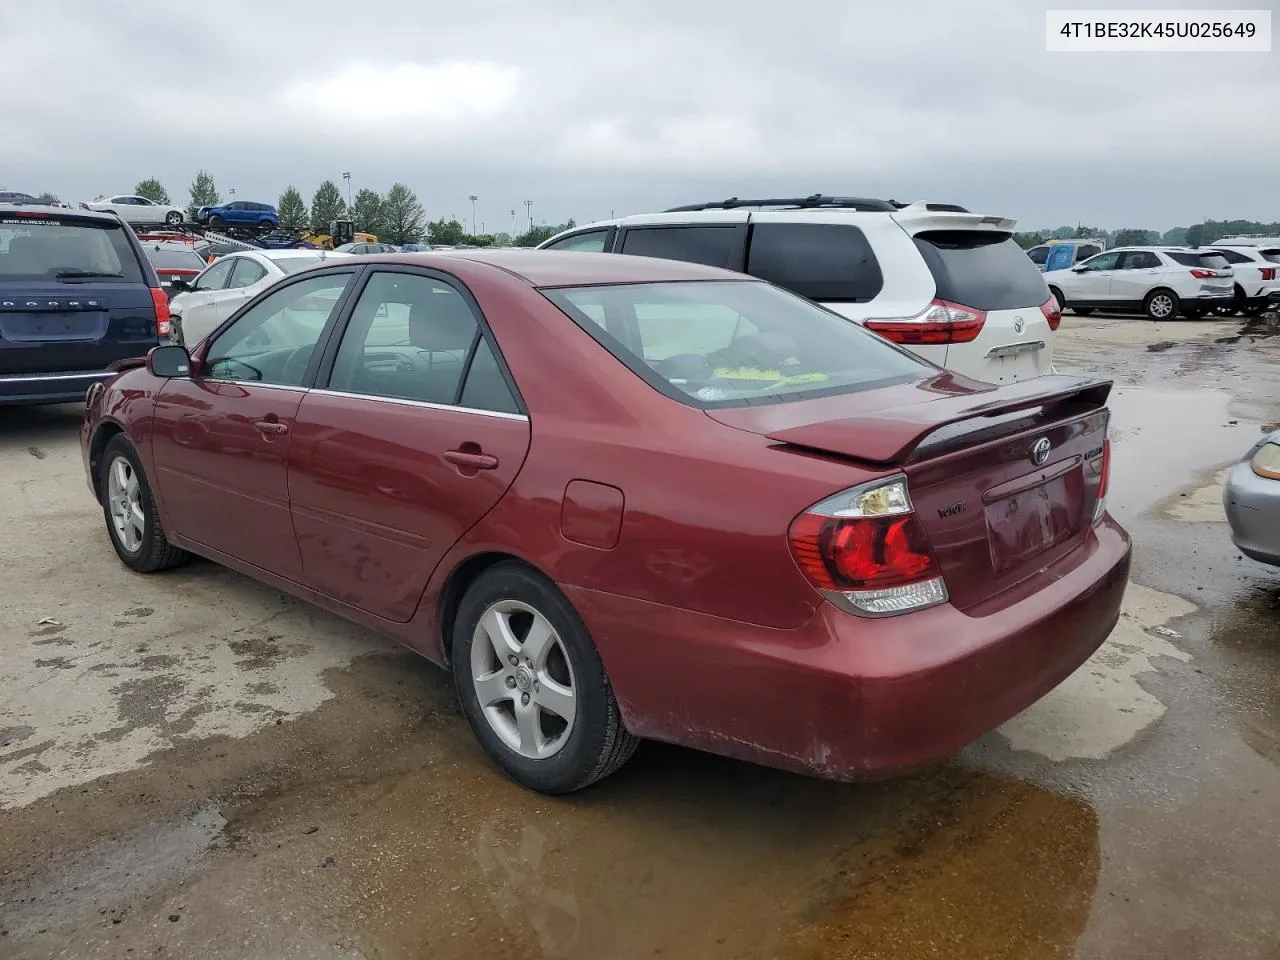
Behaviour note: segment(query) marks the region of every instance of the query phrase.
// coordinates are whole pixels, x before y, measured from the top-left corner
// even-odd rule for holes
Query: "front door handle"
[[[445,451],[442,458],[462,469],[477,470],[489,470],[496,469],[499,464],[498,459],[492,455],[484,454],[476,444],[465,444],[463,448]]]
[[[275,419],[263,419],[255,422],[255,427],[263,433],[280,435],[286,433],[288,429],[286,424]]]

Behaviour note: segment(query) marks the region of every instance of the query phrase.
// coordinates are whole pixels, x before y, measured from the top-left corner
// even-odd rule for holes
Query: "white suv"
[[[814,196],[804,198],[750,201],[733,199],[588,224],[557,234],[539,248],[629,254],[697,262],[751,274],[800,294],[949,370],[990,383],[1008,383],[1052,372],[1052,348],[1061,314],[1039,271],[1012,239],[1014,220],[973,214],[955,205]]]
[[[1231,304],[1234,297],[1234,278],[1230,263],[1217,251],[1183,247],[1135,246],[1111,249],[1068,269],[1047,271],[1043,276],[1060,306],[1084,317],[1099,309],[1112,313],[1142,313],[1152,320],[1170,320],[1182,315],[1192,320]]]
[[[1213,244],[1211,249],[1220,254],[1231,264],[1235,279],[1235,297],[1231,311],[1254,317],[1269,308],[1274,309],[1280,304],[1280,238],[1241,239],[1230,238]]]

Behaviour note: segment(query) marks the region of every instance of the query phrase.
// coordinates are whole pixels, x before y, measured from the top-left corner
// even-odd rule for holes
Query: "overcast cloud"
[[[351,170],[353,186],[383,190],[398,179],[415,189],[431,217],[471,215],[468,194],[478,194],[477,217],[490,230],[509,230],[531,199],[535,221],[585,220],[728,196],[833,193],[950,201],[1016,218],[1027,228],[1080,221],[1096,225],[1168,227],[1214,217],[1280,220],[1280,54],[1046,54],[1043,4],[1016,0],[858,2],[854,0],[642,0],[618,6],[569,0],[273,0],[176,3],[171,0],[0,0],[0,186],[80,200],[132,189],[137,180],[155,175],[181,203],[198,167],[210,170],[223,194],[272,203],[291,182],[308,198],[319,182]],[[1248,4],[1201,2],[1176,6],[1232,8]]]

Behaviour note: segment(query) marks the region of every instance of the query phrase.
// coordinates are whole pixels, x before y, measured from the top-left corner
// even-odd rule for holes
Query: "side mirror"
[[[1075,266],[1071,268],[1073,273],[1081,273],[1086,272],[1086,268],[1083,266]]]
[[[187,350],[183,347],[175,345],[161,345],[151,349],[146,358],[146,368],[153,376],[164,378],[189,377],[191,372],[191,361]]]
[[[188,280],[176,277],[171,280],[169,286],[172,291],[185,291],[191,289],[191,286]]]

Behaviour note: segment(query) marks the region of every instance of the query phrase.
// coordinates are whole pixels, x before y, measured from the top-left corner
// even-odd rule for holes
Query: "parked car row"
[[[1220,247],[1133,246],[1110,249],[1071,267],[1046,271],[1043,276],[1060,308],[1085,316],[1099,310],[1115,313],[1140,313],[1152,320],[1171,320],[1180,316],[1195,320],[1210,314],[1242,312],[1256,315],[1272,304],[1280,303],[1280,289],[1276,263],[1280,262],[1280,248]]]

